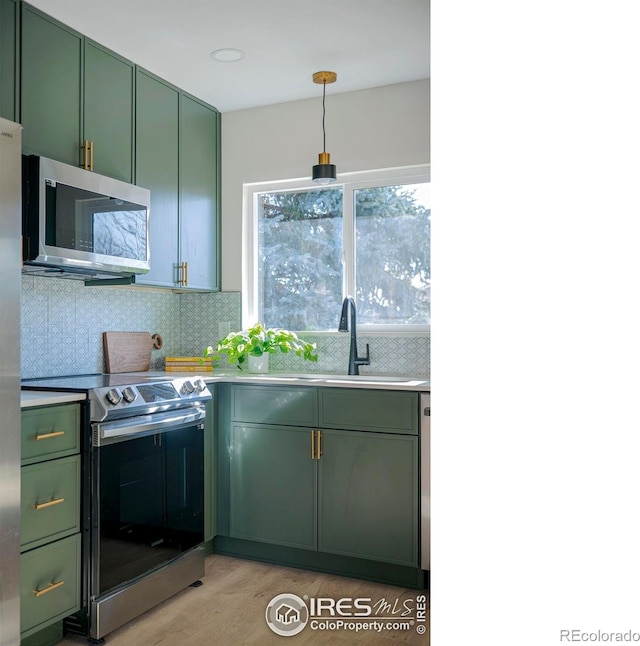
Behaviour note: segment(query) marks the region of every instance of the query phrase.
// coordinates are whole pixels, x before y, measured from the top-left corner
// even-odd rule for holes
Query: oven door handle
[[[158,433],[164,433],[200,423],[206,416],[205,407],[196,404],[186,410],[157,413],[132,417],[109,422],[92,424],[92,445],[101,446],[117,441],[121,441]]]

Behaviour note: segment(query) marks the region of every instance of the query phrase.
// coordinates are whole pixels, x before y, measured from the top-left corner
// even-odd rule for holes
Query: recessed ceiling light
[[[221,62],[236,62],[242,60],[246,57],[246,53],[241,50],[233,48],[221,48],[211,52],[210,56],[214,61]]]

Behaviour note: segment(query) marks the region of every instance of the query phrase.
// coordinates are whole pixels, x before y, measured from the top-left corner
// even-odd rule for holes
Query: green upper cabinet
[[[19,78],[17,72],[17,47],[19,42],[17,25],[19,9],[16,0],[0,0],[0,116],[16,122],[17,79]]]
[[[80,164],[81,140],[82,38],[80,34],[50,19],[23,2],[22,8],[21,73],[21,122],[23,126],[23,152],[40,155],[74,165]]]
[[[151,269],[147,274],[136,277],[136,284],[159,286],[183,290],[218,291],[220,282],[219,261],[219,143],[220,115],[215,109],[169,85],[145,71],[138,69],[136,96],[136,183],[151,190],[150,233]]]
[[[173,288],[177,286],[179,193],[179,116],[180,94],[178,89],[138,68],[136,87],[136,183],[151,190],[151,203],[149,223],[150,264],[151,268],[148,273],[136,277],[136,283]]]
[[[85,40],[84,87],[84,139],[93,144],[93,171],[127,182],[132,182],[134,127],[133,116],[135,69],[134,65],[95,43]]]
[[[79,165],[124,181],[132,181],[133,157],[133,115],[134,65],[85,38],[80,34],[24,3],[22,7],[21,73],[21,121],[23,125],[23,151],[44,156],[73,165]]]
[[[181,286],[193,289],[218,290],[220,278],[219,263],[219,178],[220,115],[215,109],[183,93],[181,109],[180,176],[180,238]]]
[[[179,290],[218,291],[221,283],[220,262],[220,141],[221,115],[216,109],[162,80],[29,5],[11,0],[0,0],[2,23],[1,111],[3,116],[14,117],[23,124],[23,153],[43,156],[148,188],[151,192],[149,238],[151,271],[136,278],[136,283]],[[21,58],[20,75],[16,61]],[[19,105],[19,114],[11,107]]]

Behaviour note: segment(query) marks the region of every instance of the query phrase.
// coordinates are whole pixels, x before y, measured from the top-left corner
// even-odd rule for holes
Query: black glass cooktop
[[[116,374],[89,374],[85,375],[52,377],[33,379],[26,379],[21,382],[22,389],[67,391],[74,392],[86,392],[98,388],[109,386],[122,386],[143,383],[149,381],[171,381],[171,377],[151,377]]]

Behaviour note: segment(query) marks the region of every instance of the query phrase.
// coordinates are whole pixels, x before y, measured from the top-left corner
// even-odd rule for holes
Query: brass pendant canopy
[[[331,84],[337,81],[337,73],[330,71],[320,71],[313,74],[313,82],[319,84]]]

